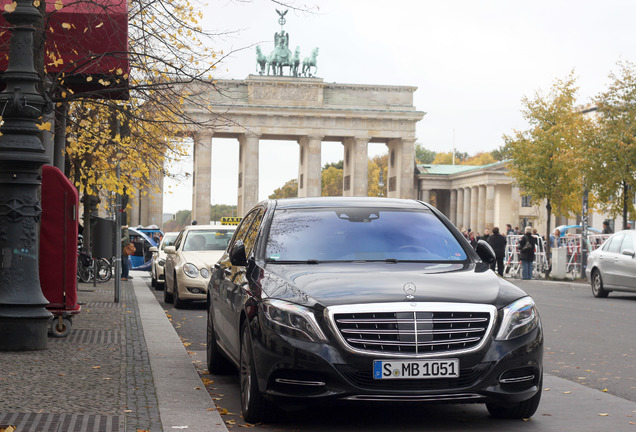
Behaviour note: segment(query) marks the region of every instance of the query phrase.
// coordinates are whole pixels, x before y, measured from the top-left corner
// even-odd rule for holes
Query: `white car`
[[[177,232],[169,232],[165,233],[158,247],[152,247],[148,250],[152,253],[151,270],[151,286],[158,290],[162,289],[165,283],[164,268],[166,255],[164,247],[173,245],[179,233]]]
[[[236,229],[236,226],[224,225],[192,225],[184,228],[177,237],[173,246],[168,246],[164,249],[166,253],[164,299],[166,303],[172,302],[177,309],[185,306],[185,302],[198,300],[205,301],[207,297],[207,286],[209,281],[211,268],[223,254]]]

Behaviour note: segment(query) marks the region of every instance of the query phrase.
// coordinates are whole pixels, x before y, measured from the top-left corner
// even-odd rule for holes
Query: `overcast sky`
[[[414,106],[427,114],[417,125],[417,143],[437,152],[459,151],[471,154],[495,149],[503,144],[502,135],[528,127],[520,113],[522,96],[533,97],[536,91],[547,92],[556,78],[565,78],[573,69],[578,79],[580,103],[587,103],[607,86],[609,71],[617,71],[618,60],[636,61],[636,2],[632,0],[577,1],[543,0],[524,2],[509,0],[392,0],[321,0],[294,2],[296,6],[309,8],[314,14],[289,10],[284,28],[290,35],[290,49],[300,46],[302,59],[315,47],[320,47],[317,76],[327,82],[415,86]],[[286,8],[269,0],[211,1],[204,11],[204,25],[209,29],[234,32],[218,40],[216,48],[234,52],[217,71],[217,79],[243,79],[256,72],[255,45],[259,44],[267,55],[274,47],[273,36],[280,28],[276,11]],[[298,144],[294,142],[262,141],[260,148],[260,200],[289,180],[297,177]],[[214,140],[212,151],[212,204],[237,204],[238,144],[235,140]],[[178,183],[166,182],[164,201],[164,213],[191,208],[191,180]],[[342,144],[323,143],[323,164],[343,159]],[[386,153],[384,145],[371,145],[370,154]],[[185,161],[183,170],[191,172],[191,161]]]

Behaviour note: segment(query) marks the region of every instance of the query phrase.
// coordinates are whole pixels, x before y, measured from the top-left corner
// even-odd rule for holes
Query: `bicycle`
[[[83,250],[78,251],[77,276],[78,280],[87,283],[94,279],[99,283],[104,283],[109,281],[112,276],[112,267],[110,261],[105,258],[95,259],[87,252]]]

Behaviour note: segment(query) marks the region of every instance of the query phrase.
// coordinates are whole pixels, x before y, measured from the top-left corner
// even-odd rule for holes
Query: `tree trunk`
[[[628,205],[629,207],[629,190],[630,190],[629,186],[626,181],[623,181],[623,210],[622,214],[623,218],[623,223],[622,230],[627,229]]]

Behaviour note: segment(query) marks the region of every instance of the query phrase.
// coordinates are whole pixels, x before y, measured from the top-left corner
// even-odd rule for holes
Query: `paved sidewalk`
[[[183,430],[191,432],[226,432],[227,428],[199,377],[185,348],[165,314],[141,276],[132,271],[134,279],[121,283],[120,303],[114,303],[114,281],[96,285],[78,283],[78,297],[82,307],[81,313],[74,318],[70,335],[65,338],[49,337],[47,350],[23,352],[0,352],[0,427],[17,426],[16,432],[30,431],[35,432],[126,432],[149,431],[154,432]]]

